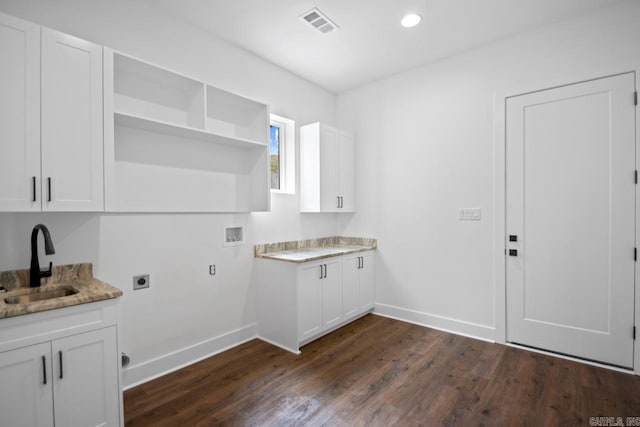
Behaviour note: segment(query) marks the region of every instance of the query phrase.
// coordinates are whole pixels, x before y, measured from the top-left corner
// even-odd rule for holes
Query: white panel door
[[[115,326],[114,326],[53,341],[52,345],[54,365],[54,393],[56,425],[73,427],[102,426],[115,426],[119,424],[118,358]]]
[[[342,274],[342,314],[344,319],[348,319],[354,317],[359,313],[360,309],[359,299],[360,275],[359,267],[360,263],[359,254],[355,255],[347,255],[343,257]]]
[[[40,186],[40,27],[36,25],[4,14],[0,14],[0,57],[3,61],[0,70],[0,211],[39,211],[41,207]]]
[[[321,263],[313,263],[308,265],[304,265],[299,268],[298,275],[298,337],[300,342],[304,341],[318,334],[322,331],[322,302],[321,279],[324,275],[324,268]]]
[[[629,73],[510,98],[507,102],[507,235],[518,241],[507,238],[507,341],[624,367],[633,366],[635,207],[635,108],[633,100],[636,75]]]
[[[54,426],[51,359],[51,342],[44,343],[0,353],[0,424],[4,426]]]
[[[102,85],[102,48],[98,45],[43,27],[42,34],[42,178],[43,210],[62,211],[103,211],[103,140]]]
[[[320,126],[320,210],[323,212],[338,212],[338,157],[339,153],[338,148],[338,135],[334,129],[324,126]]]
[[[322,293],[323,329],[326,330],[338,325],[342,320],[342,283],[341,260],[338,258],[329,258],[324,261],[325,270],[324,277],[321,281]]]

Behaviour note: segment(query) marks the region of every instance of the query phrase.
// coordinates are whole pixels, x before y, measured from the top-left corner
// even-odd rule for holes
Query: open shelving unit
[[[267,105],[233,94],[163,68],[105,48],[104,53],[105,141],[105,207],[107,211],[126,212],[244,212],[269,210],[269,168],[268,143],[269,113]]]

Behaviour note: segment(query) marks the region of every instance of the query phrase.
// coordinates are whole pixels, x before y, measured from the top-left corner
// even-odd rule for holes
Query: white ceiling
[[[333,92],[337,93],[482,45],[615,3],[622,0],[180,0],[147,0],[150,5],[159,6],[184,19]],[[316,6],[339,26],[339,30],[324,35],[314,29],[298,17]],[[423,22],[418,26],[408,30],[400,26],[399,21],[407,12],[415,12],[423,16]]]

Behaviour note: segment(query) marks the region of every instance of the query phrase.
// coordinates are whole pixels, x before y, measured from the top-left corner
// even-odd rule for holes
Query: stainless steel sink
[[[77,294],[78,291],[70,287],[61,287],[59,288],[43,291],[37,288],[28,293],[10,296],[4,298],[5,304],[23,304],[32,302],[41,301],[69,296]]]

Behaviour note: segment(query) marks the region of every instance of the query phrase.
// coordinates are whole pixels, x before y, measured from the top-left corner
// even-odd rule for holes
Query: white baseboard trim
[[[485,341],[495,343],[495,328],[490,327],[478,324],[412,310],[389,305],[376,303],[373,314],[394,319],[451,333]]]
[[[275,342],[275,341],[270,340],[259,335],[258,334],[257,339],[258,339],[272,345],[289,352],[294,353],[292,354],[298,355],[302,353],[298,350],[297,351],[293,349]]]
[[[244,343],[253,339],[257,338],[257,326],[255,323],[227,333],[201,342],[190,346],[145,362],[123,369],[123,389],[126,390],[164,375],[190,365]]]

